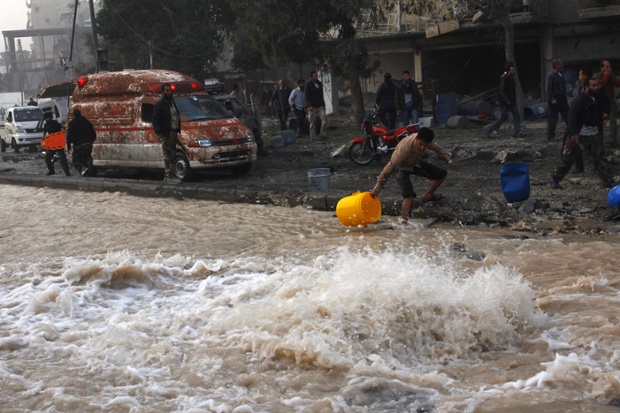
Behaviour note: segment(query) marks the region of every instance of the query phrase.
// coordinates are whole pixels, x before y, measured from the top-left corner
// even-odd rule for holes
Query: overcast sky
[[[27,0],[0,0],[0,31],[13,30],[22,30],[26,29],[27,21],[27,15],[28,9],[26,5]],[[0,42],[0,51],[4,51],[4,36]]]

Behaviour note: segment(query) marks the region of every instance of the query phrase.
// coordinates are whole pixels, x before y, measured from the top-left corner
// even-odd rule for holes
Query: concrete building
[[[8,52],[4,63],[6,72],[9,76],[8,81],[9,92],[23,92],[25,96],[34,96],[42,86],[65,79],[68,74],[66,70],[70,68],[72,63],[95,61],[91,51],[84,45],[85,37],[89,36],[92,42],[92,29],[88,2],[81,2],[77,10],[72,62],[68,62],[71,49],[71,38],[73,30],[73,23],[75,0],[29,0],[27,4],[28,8],[28,21],[26,30],[3,31],[4,41]],[[21,53],[28,43],[30,47],[30,53]],[[99,6],[96,0],[93,5]]]
[[[410,70],[416,81],[435,82],[438,94],[452,93],[471,96],[493,94],[504,66],[504,28],[495,17],[497,12],[485,6],[486,1],[460,0],[436,0],[434,10],[423,15],[406,14],[400,2],[377,26],[359,32],[360,40],[366,44],[372,56],[382,61],[379,72],[362,85],[366,92],[375,92],[382,81],[384,72],[390,72],[396,80],[404,69]],[[620,0],[515,0],[508,16],[514,28],[515,59],[521,84],[526,98],[536,100],[544,96],[545,80],[553,59],[560,56],[566,63],[565,76],[570,89],[576,80],[579,67],[589,65],[596,73],[600,59],[609,59],[616,70],[620,68]]]

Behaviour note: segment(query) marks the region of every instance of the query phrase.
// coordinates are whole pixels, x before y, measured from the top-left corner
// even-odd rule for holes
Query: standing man
[[[271,112],[270,103],[272,96],[272,91],[269,85],[265,85],[265,88],[261,95],[261,106],[263,107],[266,118],[271,116]]]
[[[390,73],[384,73],[384,82],[379,87],[376,94],[376,104],[379,109],[379,117],[382,123],[390,129],[394,129],[396,122],[396,86],[392,80],[392,77]]]
[[[516,100],[516,82],[514,78],[516,74],[516,68],[513,62],[508,61],[505,65],[505,71],[500,78],[500,82],[498,90],[497,100],[499,104],[501,112],[500,118],[492,125],[483,129],[487,137],[499,137],[500,135],[497,131],[506,120],[508,111],[510,111],[513,117],[514,125],[514,137],[524,137],[525,135],[521,128],[520,117]]]
[[[297,132],[300,136],[306,129],[306,120],[305,99],[305,95],[304,91],[305,87],[305,82],[303,79],[299,79],[297,82],[298,87],[294,89],[291,93],[289,97],[289,104],[292,108],[297,120]]]
[[[577,96],[582,93],[584,93],[586,88],[587,84],[586,82],[591,78],[593,77],[593,72],[591,68],[586,66],[579,68],[578,77],[578,81],[576,86],[578,90],[578,92]]]
[[[27,105],[28,106],[38,106],[38,103],[32,98],[34,97],[30,97],[29,101]]]
[[[603,119],[599,104],[595,97],[599,91],[600,85],[597,79],[588,79],[586,85],[585,92],[574,99],[570,107],[568,118],[569,135],[560,161],[552,174],[550,184],[553,189],[562,189],[560,182],[566,175],[577,158],[585,151],[589,152],[593,160],[596,172],[604,188],[611,188],[613,184],[613,179],[606,159],[603,155],[603,139],[602,135]]]
[[[565,82],[562,73],[564,69],[564,64],[563,60],[558,58],[552,61],[552,66],[553,70],[548,74],[546,87],[549,111],[547,130],[547,139],[552,141],[555,137],[555,132],[558,116],[561,115],[564,122],[566,125],[569,110],[568,99],[567,101]]]
[[[59,155],[61,167],[66,176],[70,176],[69,169],[64,148],[54,150],[46,149],[45,158],[45,162],[48,169],[47,175],[55,175],[55,170],[53,164],[53,158],[55,154]],[[48,135],[62,131],[62,126],[55,120],[53,120],[53,116],[51,112],[46,112],[43,117],[45,123],[43,131],[43,138],[47,137]]]
[[[155,132],[161,140],[164,159],[164,167],[165,169],[164,182],[168,182],[169,179],[174,177],[172,170],[176,152],[177,136],[181,129],[180,113],[174,101],[173,92],[169,83],[162,84],[162,96],[159,101],[155,104],[152,124]]]
[[[458,165],[451,160],[451,156],[447,151],[437,144],[432,142],[434,137],[434,132],[429,128],[424,127],[420,129],[419,133],[410,135],[401,140],[396,147],[389,161],[380,174],[370,196],[377,197],[391,175],[397,173],[396,178],[404,198],[401,209],[401,217],[404,221],[408,220],[410,209],[416,195],[411,182],[411,175],[423,177],[432,181],[430,187],[422,196],[422,202],[429,202],[438,200],[444,197],[434,193],[444,181],[447,175],[447,171],[422,160],[422,156],[427,149],[432,150],[450,166],[454,171],[458,171]]]
[[[305,88],[305,99],[307,108],[310,136],[312,140],[316,138],[316,120],[318,117],[321,121],[321,136],[326,138],[326,131],[327,121],[324,97],[323,88],[323,84],[318,79],[318,75],[316,71],[311,71],[310,78]]]
[[[73,166],[79,171],[82,176],[88,176],[92,174],[93,169],[92,146],[96,138],[96,133],[92,124],[86,118],[82,116],[80,109],[73,109],[73,118],[68,125],[66,137],[67,151],[72,151]]]
[[[615,87],[620,87],[620,80],[613,71],[609,60],[603,60],[600,64],[600,71],[598,75],[599,81],[603,89],[603,95],[609,100],[608,104],[609,110],[608,114],[609,124],[609,135],[608,140],[610,144],[615,146],[618,145],[617,128],[617,116],[618,110],[615,93]]]
[[[230,95],[237,97],[239,93],[239,85],[237,83],[233,83],[231,93],[230,91]]]
[[[291,108],[289,102],[289,97],[291,93],[291,89],[288,87],[282,78],[279,82],[279,88],[275,90],[271,100],[271,105],[275,110],[280,121],[281,130],[287,130],[287,121],[289,113]]]
[[[593,75],[592,69],[586,66],[580,68],[578,74],[578,86],[577,84],[578,92],[578,96],[583,93],[585,93],[585,89],[589,80]],[[574,173],[579,174],[584,173],[585,169],[583,158],[583,152],[576,157],[575,162],[575,169]],[[565,145],[569,135],[568,130],[567,131],[564,138],[563,146]],[[600,106],[600,91],[596,98]]]
[[[397,114],[403,114],[403,126],[411,124],[417,124],[423,107],[423,101],[415,83],[411,78],[410,73],[407,69],[402,72],[402,77],[396,89],[395,105]]]

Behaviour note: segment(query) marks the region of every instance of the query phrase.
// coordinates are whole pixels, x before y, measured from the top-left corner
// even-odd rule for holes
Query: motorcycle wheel
[[[348,151],[350,159],[356,164],[361,165],[367,165],[371,163],[374,158],[374,152],[363,143],[358,142],[353,144],[349,147],[349,151]]]

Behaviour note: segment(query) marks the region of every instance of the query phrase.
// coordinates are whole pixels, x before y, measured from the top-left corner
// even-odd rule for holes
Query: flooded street
[[[449,226],[399,225],[395,217],[386,217],[366,230],[342,227],[333,213],[305,209],[192,200],[139,198],[119,193],[95,193],[0,185],[0,374],[2,411],[11,412],[375,412],[618,412],[608,404],[620,395],[620,273],[617,239],[517,239],[515,233]]]

